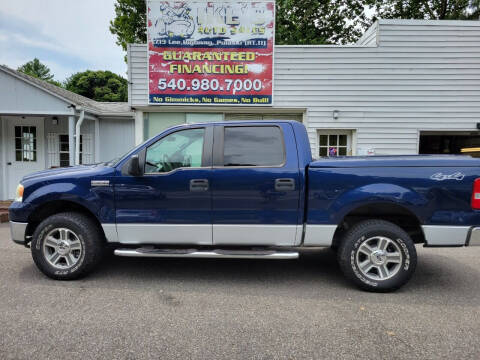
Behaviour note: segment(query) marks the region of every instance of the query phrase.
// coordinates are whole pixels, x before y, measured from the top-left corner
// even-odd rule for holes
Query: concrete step
[[[12,201],[0,201],[0,223],[8,222],[9,221],[8,208],[11,205]]]
[[[12,201],[0,201],[0,211],[7,210],[8,210],[9,206],[11,205]]]
[[[8,211],[2,210],[0,210],[0,223],[8,222],[9,220],[9,216]]]

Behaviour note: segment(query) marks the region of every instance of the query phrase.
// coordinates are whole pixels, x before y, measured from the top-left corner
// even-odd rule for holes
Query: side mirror
[[[143,172],[140,166],[139,157],[138,155],[134,155],[130,158],[128,168],[128,174],[134,176],[142,176],[143,174]]]

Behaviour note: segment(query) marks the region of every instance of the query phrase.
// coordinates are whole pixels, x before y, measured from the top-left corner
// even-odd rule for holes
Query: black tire
[[[383,220],[367,220],[354,225],[351,229],[345,233],[338,249],[337,258],[345,277],[362,289],[375,292],[390,292],[398,289],[409,281],[415,271],[417,260],[417,256],[414,243],[407,233],[397,225]],[[387,238],[384,243],[388,243],[390,248],[381,253],[379,257],[369,256],[359,249],[365,249],[365,244],[369,245],[373,244],[381,238]],[[390,263],[379,266],[372,266],[373,261],[380,261],[380,265],[388,256],[383,255],[388,254],[392,259],[395,258],[397,253],[401,254],[401,258],[397,260],[394,259],[398,263]],[[387,267],[387,272],[379,270],[392,265],[391,272]],[[366,264],[362,270],[358,263]],[[370,272],[364,271],[371,266]],[[369,247],[372,248],[378,253],[378,248]],[[363,261],[358,261],[364,257]],[[383,275],[384,279],[380,279]]]
[[[42,221],[37,227],[32,237],[31,248],[32,257],[36,265],[44,274],[53,279],[60,280],[73,280],[83,277],[93,270],[102,258],[104,247],[104,242],[98,225],[91,219],[83,214],[72,212],[66,212],[53,215]],[[81,244],[81,249],[76,253],[77,257],[77,262],[70,266],[65,262],[64,267],[60,269],[52,264],[47,260],[43,246],[48,234],[60,228],[70,230],[77,238],[76,242]],[[52,252],[56,251],[52,247]]]

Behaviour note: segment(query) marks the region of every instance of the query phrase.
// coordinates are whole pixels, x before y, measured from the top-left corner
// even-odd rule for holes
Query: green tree
[[[128,43],[146,43],[147,39],[146,32],[146,0],[118,0],[115,4],[115,16],[114,20],[110,21],[110,25],[109,29],[112,34],[116,35],[117,39],[116,43],[122,47],[126,52]]]
[[[367,25],[364,13],[364,0],[276,0],[276,44],[342,44],[352,42],[358,39],[364,29]],[[117,43],[126,51],[128,43],[146,43],[146,11],[145,0],[116,0],[115,9],[115,18],[110,23],[110,30],[117,38]]]
[[[51,70],[46,65],[41,63],[38,58],[34,58],[33,60],[28,62],[17,68],[17,71],[24,73],[31,76],[48,82],[58,86],[62,86],[60,82],[54,80],[54,75],[50,72]]]
[[[375,7],[376,13],[375,17],[382,18],[420,19],[444,20],[442,19],[457,20],[478,20],[480,16],[480,0],[425,0],[421,1],[417,0],[367,0],[367,5]]]
[[[276,44],[342,44],[355,42],[361,35],[364,28],[368,25],[364,13],[364,0],[276,0]]]
[[[72,75],[65,81],[65,88],[68,90],[83,96],[102,102],[124,102],[128,100],[128,83],[126,79],[109,71],[94,71],[88,70],[84,72],[79,72]]]

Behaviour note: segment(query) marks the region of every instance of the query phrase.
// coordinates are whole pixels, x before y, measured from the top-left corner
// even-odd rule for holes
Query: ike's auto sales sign
[[[149,72],[149,103],[154,104],[263,105],[272,105],[274,29],[275,9],[274,1],[241,2],[201,1],[164,1],[148,0],[147,5],[147,25]]]

